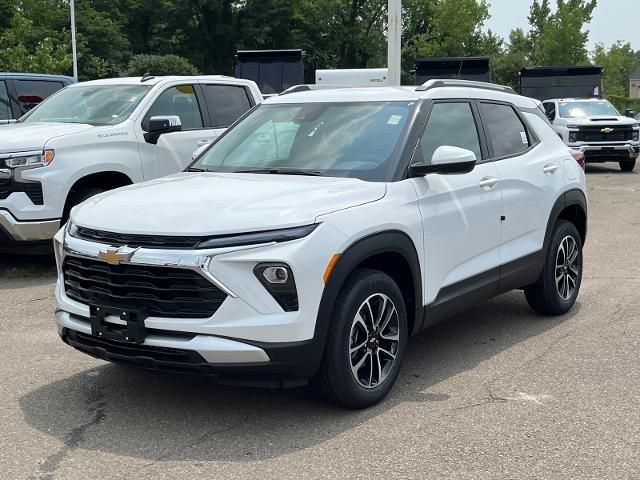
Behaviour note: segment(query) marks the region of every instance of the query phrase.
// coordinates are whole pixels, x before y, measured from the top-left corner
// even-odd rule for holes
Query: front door
[[[477,113],[471,103],[464,101],[445,101],[434,104],[413,161],[429,163],[433,154],[438,147],[445,145],[460,147],[473,151],[479,162],[471,173],[456,175],[431,175],[413,180],[419,199],[419,205],[423,218],[426,268],[425,304],[433,303],[439,294],[455,288],[490,289],[497,285],[499,277],[499,246],[501,222],[501,199],[498,174],[495,164],[485,161],[479,133]],[[465,287],[465,280],[472,283]],[[464,293],[455,290],[454,294]]]
[[[164,176],[182,171],[191,163],[193,152],[201,146],[210,143],[221,134],[224,129],[216,129],[207,127],[207,112],[202,100],[196,94],[196,88],[192,85],[179,85],[170,87],[163,91],[154,102],[145,115],[142,122],[142,130],[146,132],[146,126],[150,118],[154,116],[177,116],[181,119],[182,131],[161,135],[156,145],[147,143],[142,139],[140,145],[140,150],[145,180]]]

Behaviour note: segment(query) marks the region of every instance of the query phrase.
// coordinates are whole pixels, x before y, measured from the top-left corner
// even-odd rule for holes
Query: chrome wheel
[[[557,252],[555,270],[555,276],[556,288],[559,295],[563,300],[568,301],[575,293],[579,278],[580,271],[579,258],[579,248],[575,239],[571,236],[565,236],[561,242]]]
[[[349,355],[351,370],[354,377],[361,386],[369,389],[377,387],[383,383],[391,371],[397,356],[400,336],[399,327],[400,323],[397,309],[392,300],[386,295],[378,293],[367,298],[359,308],[352,322],[349,338]]]

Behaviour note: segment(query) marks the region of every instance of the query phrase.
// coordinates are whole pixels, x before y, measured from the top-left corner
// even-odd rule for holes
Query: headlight
[[[569,143],[573,143],[577,142],[577,140],[578,132],[569,132]]]
[[[40,154],[32,154],[20,156],[15,156],[5,159],[5,164],[8,168],[31,167],[46,166],[52,163],[55,157],[55,152],[51,149],[45,150]]]
[[[640,131],[633,131],[632,138],[633,141],[639,141],[640,139]]]
[[[77,231],[77,227],[70,217],[65,226],[65,233],[70,236],[72,237],[76,237]]]

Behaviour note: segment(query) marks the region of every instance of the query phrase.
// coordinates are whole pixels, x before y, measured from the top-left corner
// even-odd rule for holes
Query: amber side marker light
[[[328,264],[325,271],[323,278],[325,284],[327,283],[334,268],[341,256],[340,254],[337,254],[333,255]]]

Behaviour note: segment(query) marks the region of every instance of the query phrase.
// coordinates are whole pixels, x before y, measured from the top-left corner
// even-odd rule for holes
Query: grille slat
[[[149,316],[177,318],[208,318],[215,313],[227,296],[224,292],[196,272],[188,270],[160,267],[143,267],[132,265],[112,265],[94,260],[68,257],[63,264],[64,285],[67,296],[83,304],[104,306],[126,310],[146,310]]]
[[[151,248],[157,247],[160,248],[195,248],[202,241],[202,237],[189,236],[185,237],[171,236],[162,236],[122,234],[112,232],[100,231],[84,227],[78,227],[76,235],[80,238],[95,242],[121,246],[125,245],[134,248],[142,247]]]

